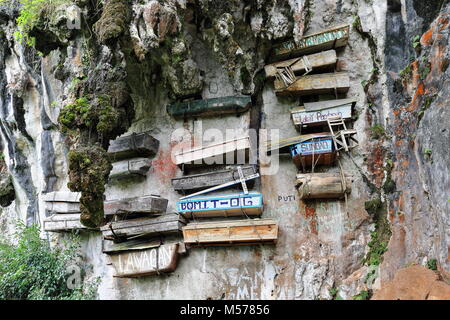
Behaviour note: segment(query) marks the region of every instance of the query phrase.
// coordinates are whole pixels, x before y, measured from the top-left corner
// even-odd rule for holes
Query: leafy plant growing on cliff
[[[352,297],[353,300],[369,300],[371,295],[369,291],[364,290],[359,293],[359,294]]]
[[[24,300],[28,299],[51,300],[71,300],[94,299],[98,281],[87,282],[73,289],[69,288],[68,281],[73,274],[69,274],[74,266],[82,269],[78,261],[79,240],[74,236],[66,243],[64,248],[51,248],[46,240],[40,239],[40,232],[37,226],[26,227],[22,222],[17,225],[13,241],[0,240],[0,299],[9,300]]]
[[[67,0],[4,0],[0,0],[0,4],[12,4],[15,2],[19,2],[21,6],[19,16],[16,21],[19,28],[20,29],[14,33],[15,37],[17,41],[23,42],[30,46],[34,47],[36,41],[35,37],[30,36],[30,32],[37,24],[44,13],[51,13],[55,7],[61,4],[66,3],[71,1]]]
[[[384,137],[385,133],[385,129],[379,124],[375,124],[375,125],[371,127],[370,132],[371,130],[371,137],[374,139],[379,139],[383,137]]]
[[[420,35],[414,35],[416,36],[412,37],[412,45],[414,49],[418,48],[420,45]]]
[[[436,271],[437,269],[437,259],[434,258],[429,260],[428,259],[427,266],[430,270]]]

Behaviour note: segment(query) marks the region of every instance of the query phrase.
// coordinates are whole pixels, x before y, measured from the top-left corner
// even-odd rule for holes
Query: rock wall
[[[106,184],[106,200],[151,194],[158,194],[169,200],[168,212],[176,212],[175,205],[180,196],[171,186],[171,179],[183,174],[171,160],[172,151],[188,133],[200,142],[204,131],[214,129],[225,138],[227,129],[239,129],[238,136],[249,129],[278,129],[282,138],[298,135],[291,121],[289,109],[302,101],[295,97],[276,97],[272,81],[265,81],[263,67],[269,61],[272,44],[293,37],[298,41],[303,35],[344,23],[351,24],[349,45],[338,51],[338,70],[350,73],[351,87],[347,96],[357,98],[355,127],[358,131],[359,148],[341,157],[341,166],[355,177],[348,201],[301,201],[295,188],[296,168],[290,157],[279,156],[277,174],[263,176],[254,188],[263,194],[265,206],[263,216],[278,220],[280,232],[276,246],[252,246],[193,248],[181,259],[175,272],[136,279],[115,279],[107,256],[101,252],[101,234],[97,232],[81,233],[85,262],[93,267],[90,276],[100,276],[99,299],[332,299],[331,289],[336,288],[340,297],[350,299],[364,290],[381,288],[400,269],[411,264],[426,265],[430,259],[436,259],[441,276],[448,277],[450,270],[450,211],[448,199],[450,159],[447,151],[450,142],[447,81],[448,53],[448,18],[450,7],[446,1],[427,2],[410,0],[366,1],[335,0],[173,1],[105,1],[95,13],[88,2],[79,0],[81,28],[67,31],[54,21],[50,30],[35,30],[37,45],[44,57],[14,39],[18,6],[0,5],[0,124],[3,155],[15,190],[15,201],[0,212],[0,224],[5,234],[13,231],[13,219],[40,224],[46,216],[41,195],[51,191],[68,190],[68,154],[71,144],[69,135],[62,133],[58,121],[59,113],[81,90],[107,92],[113,82],[124,81],[133,115],[123,134],[148,131],[160,142],[160,148],[145,179],[128,183]],[[252,95],[252,108],[244,114],[176,121],[165,112],[167,103],[191,97],[206,99],[241,94]],[[386,242],[387,250],[379,267],[375,267],[377,281],[372,288],[366,280],[375,271],[363,261],[372,248],[373,230]],[[116,19],[110,14],[125,6],[128,13]],[[55,244],[65,236],[48,233]],[[339,172],[338,167],[329,167],[326,171]],[[375,124],[382,130],[374,135]]]

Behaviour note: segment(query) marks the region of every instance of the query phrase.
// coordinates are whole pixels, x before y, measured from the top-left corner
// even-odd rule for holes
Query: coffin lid
[[[127,251],[134,251],[155,248],[160,247],[162,243],[160,239],[146,240],[148,239],[132,239],[123,242],[115,243],[109,240],[103,240],[103,252],[109,254],[122,252]]]
[[[310,140],[324,138],[332,138],[332,137],[331,133],[327,132],[322,132],[324,133],[319,133],[303,135],[279,140],[272,143],[271,141],[267,142],[267,152],[270,152],[278,149],[282,149],[290,146],[299,144]]]
[[[203,195],[186,199],[180,200],[178,201],[179,203],[184,202],[199,201],[197,200],[211,199],[226,198],[235,197],[239,197],[258,196],[262,196],[262,193],[258,192],[249,192],[248,194],[242,193],[221,194],[213,195]]]
[[[245,219],[243,220],[218,221],[208,222],[190,223],[182,228],[185,230],[192,229],[200,229],[217,228],[221,228],[232,227],[260,225],[277,225],[277,222],[271,219]]]
[[[238,137],[220,142],[216,142],[208,145],[205,145],[183,149],[175,153],[175,156],[181,155],[192,152],[205,149],[205,148],[209,148],[225,144],[235,142],[237,142],[241,140],[249,140],[250,138],[247,134],[246,136]]]
[[[348,99],[342,99],[334,100],[322,101],[311,103],[304,103],[304,110],[309,112],[310,111],[318,111],[337,107],[349,104],[352,104],[352,108],[356,104],[357,100],[356,98],[350,98]],[[297,107],[299,108],[295,108],[291,111],[301,111],[302,107]]]

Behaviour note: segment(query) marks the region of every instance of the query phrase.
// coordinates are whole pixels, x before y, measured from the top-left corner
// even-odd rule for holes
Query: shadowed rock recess
[[[102,299],[450,299],[450,68],[450,1],[388,0],[221,0],[68,0],[36,1],[32,14],[23,19],[24,1],[5,0],[0,2],[0,227],[4,236],[13,236],[15,219],[39,225],[53,246],[60,244],[75,229],[81,237],[83,260],[89,266],[87,278],[101,277],[97,294]],[[242,148],[259,157],[257,162],[243,164],[241,172],[233,165],[191,163],[189,148],[223,143],[230,148]],[[348,135],[353,134],[359,145],[336,153],[338,136],[328,132],[333,109],[346,121]],[[197,220],[190,210],[196,211],[195,200],[180,197],[236,180],[234,185],[199,195],[198,208],[231,198],[229,209],[203,211]],[[271,142],[271,164],[267,162],[262,137],[246,145],[248,129],[278,130],[280,143]],[[328,36],[347,40],[328,39],[329,47],[310,44],[314,34],[324,42]],[[325,148],[329,142],[330,154],[307,154],[307,148]],[[345,98],[324,111],[322,102]],[[268,64],[280,66],[270,76],[266,73]],[[248,195],[241,188],[240,179],[247,179]],[[241,130],[231,137],[226,130]],[[276,164],[276,174],[266,173]],[[288,64],[281,68],[279,63],[291,59]],[[232,201],[241,201],[237,211]]]

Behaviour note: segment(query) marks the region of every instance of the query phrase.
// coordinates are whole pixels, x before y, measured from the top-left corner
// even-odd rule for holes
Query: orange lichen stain
[[[167,150],[160,150],[157,158],[152,161],[152,166],[153,170],[161,183],[170,183],[170,180],[175,177],[178,170],[179,170],[176,164],[172,160],[172,146]]]
[[[309,226],[310,224],[311,233],[312,233],[317,235],[318,234],[317,225],[317,221],[314,219],[310,221]]]
[[[305,217],[307,218],[311,218],[315,216],[315,208],[310,208],[306,207],[305,210]]]
[[[449,22],[449,18],[448,20],[447,16],[443,16],[438,19],[438,23],[440,26],[438,30],[438,32],[441,32],[448,26]]]
[[[390,209],[388,212],[388,218],[391,224],[395,223],[394,222],[395,215],[394,210]]]
[[[417,87],[420,81],[419,64],[419,62],[420,61],[416,60],[411,64],[412,72],[413,82],[412,82],[414,87]]]
[[[418,106],[419,106],[418,99],[424,95],[425,91],[425,85],[421,82],[418,86],[412,101],[410,105],[406,110],[411,112],[412,111],[417,110]]]
[[[428,46],[432,44],[434,31],[434,27],[432,28],[423,34],[420,40],[421,45],[424,46]]]
[[[399,223],[402,223],[403,224],[405,220],[405,214],[403,212],[399,212],[398,217]]]
[[[404,160],[402,161],[401,161],[400,165],[401,169],[404,169],[408,168],[409,164],[409,161],[408,160]]]

